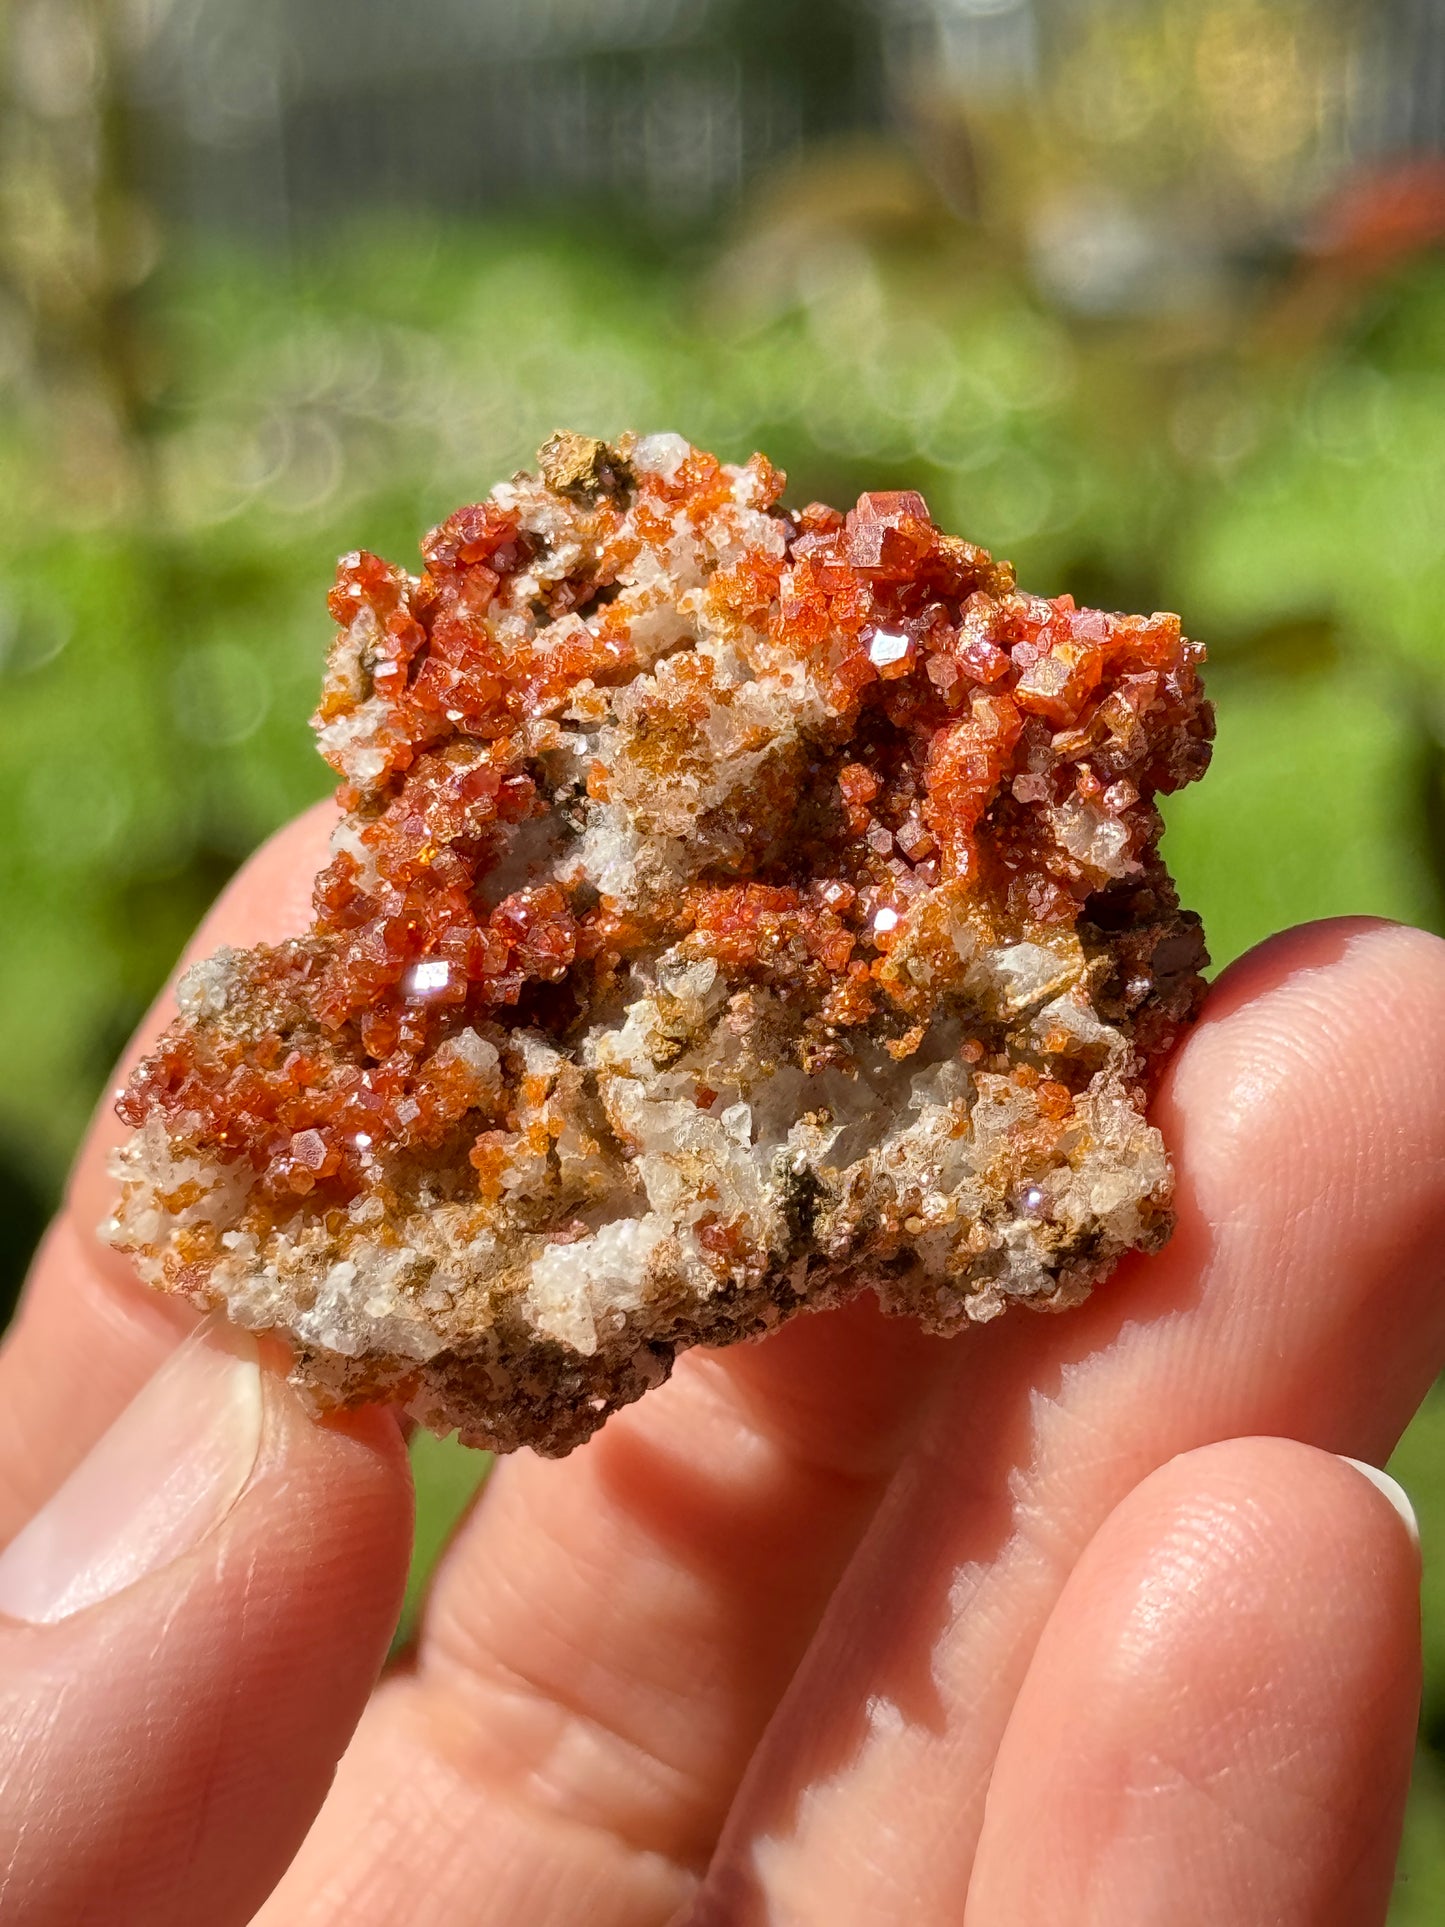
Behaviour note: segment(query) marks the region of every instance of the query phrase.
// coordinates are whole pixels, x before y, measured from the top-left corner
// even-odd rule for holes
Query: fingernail
[[[1411,1501],[1402,1486],[1384,1471],[1366,1462],[1343,1455],[1338,1455],[1368,1480],[1388,1501],[1402,1520],[1414,1545],[1419,1549],[1420,1539],[1418,1520]]]
[[[225,1517],[250,1477],[260,1446],[263,1416],[262,1387],[253,1343],[239,1334],[218,1335],[204,1329],[175,1352],[41,1510],[0,1555],[0,1613],[30,1623],[54,1623],[112,1596],[192,1549]]]

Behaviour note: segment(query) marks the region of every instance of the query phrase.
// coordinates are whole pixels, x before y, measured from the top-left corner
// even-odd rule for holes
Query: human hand
[[[6,1927],[226,1927],[256,1917],[268,1927],[681,1926],[880,1927],[881,1923],[1360,1927],[1384,1919],[1410,1763],[1418,1688],[1418,1551],[1388,1499],[1335,1453],[1383,1463],[1444,1355],[1445,945],[1414,931],[1355,922],[1315,926],[1276,940],[1226,973],[1168,1077],[1156,1110],[1178,1164],[1179,1231],[1161,1257],[1127,1263],[1089,1304],[1053,1321],[1016,1314],[959,1341],[939,1342],[861,1302],[748,1347],[684,1357],[673,1379],[564,1462],[505,1461],[438,1568],[414,1655],[372,1687],[391,1635],[407,1564],[411,1491],[397,1423],[380,1411],[318,1427],[240,1340],[190,1339],[182,1310],[142,1290],[92,1233],[110,1203],[103,1159],[120,1128],[101,1116],[0,1363],[0,1898]],[[196,942],[198,951],[299,929],[330,812],[284,831],[240,876]]]

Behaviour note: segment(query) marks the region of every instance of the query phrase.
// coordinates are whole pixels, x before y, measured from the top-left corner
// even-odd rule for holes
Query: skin
[[[0,1911],[8,1922],[379,1927],[379,1923],[719,1927],[916,1923],[1365,1927],[1386,1917],[1419,1694],[1418,1549],[1396,1509],[1342,1454],[1382,1464],[1444,1358],[1445,943],[1400,927],[1349,921],[1308,927],[1269,942],[1223,975],[1155,1104],[1178,1168],[1179,1231],[1159,1258],[1127,1263],[1087,1306],[1054,1320],[1016,1315],[948,1344],[859,1302],[747,1348],[685,1357],[672,1380],[562,1463],[520,1454],[500,1466],[438,1568],[415,1652],[379,1678],[406,1570],[411,1498],[403,1440],[388,1413],[315,1426],[268,1372],[262,1449],[238,1496],[197,1542],[100,1600],[49,1624],[0,1616]],[[0,1544],[116,1449],[101,1435],[187,1333],[183,1311],[144,1292],[93,1236],[110,1200],[103,1159],[120,1131],[103,1108],[0,1359]],[[322,810],[281,833],[237,880],[196,940],[195,953],[299,930],[329,820]]]

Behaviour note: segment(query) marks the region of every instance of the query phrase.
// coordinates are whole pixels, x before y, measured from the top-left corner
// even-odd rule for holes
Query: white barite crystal
[[[232,947],[223,946],[211,956],[190,966],[176,982],[176,1002],[182,1014],[192,1019],[220,1017],[225,1011],[228,993],[235,979],[235,964],[240,953]]]
[[[470,1082],[472,1102],[480,1110],[489,1109],[501,1099],[503,1092],[500,1053],[494,1045],[469,1026],[443,1042],[427,1061],[433,1069],[458,1070],[467,1076]]]
[[[691,452],[690,444],[677,433],[659,432],[642,438],[636,443],[632,456],[633,465],[639,472],[656,474],[669,481],[673,480]]]
[[[1130,832],[1127,825],[1092,802],[1076,794],[1072,794],[1052,813],[1058,842],[1082,864],[1104,879],[1120,877],[1138,869],[1138,863],[1130,849]]]
[[[1069,958],[1062,958],[1056,950],[1027,942],[1009,946],[997,952],[991,960],[993,973],[1007,985],[1002,1001],[1004,1009],[1010,1014],[1023,1010],[1068,988],[1078,975],[1080,964]]]
[[[650,1257],[669,1234],[670,1226],[658,1217],[614,1221],[578,1243],[548,1246],[532,1265],[525,1303],[536,1330],[588,1357],[597,1349],[599,1324],[615,1329],[642,1304]]]
[[[444,960],[427,960],[414,965],[403,980],[405,989],[410,998],[421,999],[447,990],[451,977],[451,968]]]
[[[910,645],[910,638],[904,633],[877,630],[868,644],[868,655],[874,665],[881,668],[899,662],[907,655]]]

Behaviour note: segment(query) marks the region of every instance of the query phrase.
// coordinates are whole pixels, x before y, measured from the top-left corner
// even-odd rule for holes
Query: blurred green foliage
[[[416,1528],[407,1590],[393,1643],[394,1654],[403,1651],[415,1636],[430,1574],[451,1535],[491,1469],[492,1455],[461,1448],[454,1439],[441,1440],[424,1431],[416,1432],[410,1445],[410,1458],[417,1496]]]
[[[497,230],[378,233],[374,225],[301,270],[235,254],[189,259],[156,284],[149,335],[166,373],[126,502],[86,493],[83,443],[62,483],[34,434],[0,432],[0,797],[0,899],[11,935],[0,954],[0,1027],[9,1076],[0,1092],[0,1137],[38,1185],[53,1186],[117,1046],[229,866],[326,785],[305,726],[328,628],[322,602],[336,552],[359,543],[411,559],[420,529],[529,456],[552,427],[671,423],[733,457],[763,445],[791,470],[794,494],[846,496],[864,483],[921,482],[941,520],[1013,555],[1029,584],[1132,606],[1178,606],[1213,648],[1222,737],[1216,774],[1174,805],[1172,857],[1223,961],[1283,921],[1349,909],[1438,921],[1441,871],[1427,798],[1438,781],[1445,444],[1430,338],[1445,321],[1445,271],[1432,262],[1370,301],[1345,340],[1287,357],[1239,345],[1146,357],[1131,334],[1068,327],[976,249],[941,250],[936,234],[886,250],[839,233],[777,238],[782,269],[750,256],[749,299],[717,268],[700,274],[579,235]]]
[[[791,472],[793,500],[906,482],[924,489],[940,521],[1013,556],[1028,586],[1125,607],[1175,607],[1211,646],[1221,739],[1211,779],[1171,805],[1169,857],[1221,963],[1283,923],[1363,911],[1440,926],[1445,904],[1444,548],[1445,263],[1427,258],[1375,287],[1325,289],[1288,267],[1229,325],[1069,321],[1043,305],[1005,258],[923,204],[881,238],[862,221],[812,216],[805,204],[704,258],[668,261],[586,227],[361,228],[299,264],[231,252],[190,253],[149,284],[139,331],[152,362],[128,473],[101,472],[73,421],[45,438],[17,410],[0,416],[0,1055],[0,1157],[17,1198],[12,1225],[52,1194],[113,1057],[217,886],[257,841],[328,786],[305,726],[329,629],[323,605],[335,554],[361,544],[409,561],[421,530],[528,458],[552,428],[674,427],[734,459],[760,445]],[[1431,1673],[1422,1758],[1402,1875],[1400,1922],[1445,1918],[1445,1573],[1445,1398],[1433,1399],[1401,1449],[1402,1472],[1424,1515]],[[415,1587],[480,1474],[478,1463],[427,1440],[415,1448],[423,1506]]]

